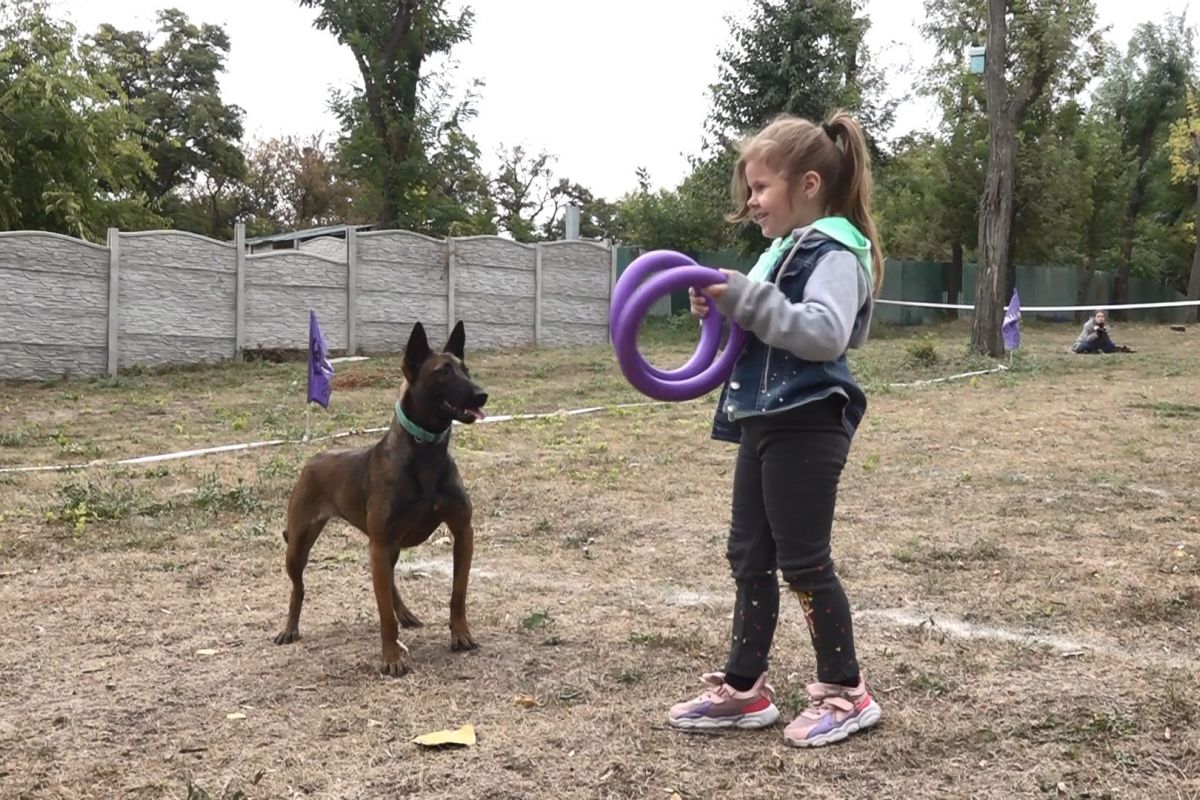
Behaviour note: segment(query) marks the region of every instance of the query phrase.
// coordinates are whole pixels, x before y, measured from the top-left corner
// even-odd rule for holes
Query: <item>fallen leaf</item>
[[[541,705],[535,697],[528,695],[516,695],[513,699],[514,703],[526,708],[532,708]]]
[[[239,712],[230,712],[232,713],[227,713],[226,718],[229,720],[242,720],[246,719],[246,714]]]
[[[1168,727],[1166,727],[1163,735],[1165,740],[1169,741],[1171,738],[1171,729]]]
[[[1076,651],[1070,651],[1062,653],[1062,658],[1075,658],[1080,657],[1086,655],[1086,651],[1080,650]]]
[[[380,721],[372,719],[368,719],[368,727],[374,727],[383,726],[384,723]]]
[[[472,746],[477,742],[473,725],[467,724],[456,730],[441,730],[414,737],[413,742],[421,746],[432,747],[451,745]]]
[[[200,656],[212,656],[217,654],[217,649],[213,648],[204,648],[195,651],[195,655]]]

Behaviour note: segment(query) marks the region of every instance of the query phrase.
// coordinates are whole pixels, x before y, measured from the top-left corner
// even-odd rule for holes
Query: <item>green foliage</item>
[[[159,11],[156,31],[121,31],[106,23],[84,43],[84,52],[93,74],[113,79],[116,85],[108,87],[111,99],[124,104],[140,124],[141,140],[155,166],[152,172],[143,176],[141,187],[153,210],[169,218],[179,217],[184,206],[202,204],[207,213],[191,216],[193,229],[212,235],[229,234],[238,209],[235,205],[222,209],[212,203],[214,194],[235,193],[246,170],[241,145],[243,111],[221,99],[219,76],[224,70],[231,42],[223,28],[210,24],[195,24],[178,9]]]
[[[43,2],[23,3],[0,0],[0,228],[48,230],[100,241],[107,226],[137,227],[155,221],[142,188],[154,165],[131,132],[139,130],[138,120],[125,108],[120,87],[109,74],[92,70],[78,45],[72,25],[51,19]]]
[[[719,80],[711,87],[712,105],[709,127],[718,142],[760,128],[778,113],[785,112],[815,120],[821,120],[840,107],[858,114],[877,158],[881,155],[877,142],[891,122],[895,101],[882,101],[883,77],[873,65],[864,41],[869,25],[863,0],[753,0],[747,20],[730,20],[732,43],[720,52]]]
[[[469,7],[450,15],[443,0],[411,0],[402,4],[380,0],[299,0],[301,7],[318,9],[317,28],[328,31],[352,50],[363,85],[334,96],[331,104],[343,127],[341,152],[354,175],[372,188],[381,228],[399,227],[433,234],[465,220],[446,213],[441,177],[433,168],[435,151],[443,150],[443,169],[448,159],[456,164],[478,152],[467,144],[459,122],[473,113],[471,94],[447,112],[443,82],[423,72],[428,59],[450,54],[454,46],[468,40],[473,14]]]
[[[648,173],[639,169],[639,185],[637,190],[624,196],[617,202],[616,231],[618,240],[629,244],[656,249],[663,248],[695,253],[702,250],[724,248],[728,243],[729,227],[722,218],[720,208],[704,191],[700,183],[702,173],[698,170],[674,190],[651,190]]]

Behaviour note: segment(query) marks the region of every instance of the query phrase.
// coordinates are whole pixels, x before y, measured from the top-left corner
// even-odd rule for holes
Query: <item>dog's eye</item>
[[[449,374],[451,371],[451,366],[448,364],[442,364],[436,371],[438,374],[443,375]]]

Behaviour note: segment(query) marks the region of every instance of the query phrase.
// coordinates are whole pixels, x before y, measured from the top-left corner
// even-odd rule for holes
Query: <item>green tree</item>
[[[1094,70],[1101,51],[1101,32],[1095,28],[1095,10],[1093,0],[987,0],[987,31],[985,81],[988,116],[989,160],[981,203],[978,240],[979,254],[971,344],[974,351],[997,357],[1004,352],[1001,329],[1012,258],[1011,235],[1014,216],[1014,189],[1017,177],[1018,136],[1028,110],[1041,102],[1054,102],[1056,95],[1075,97]]]
[[[865,39],[870,23],[864,14],[865,0],[752,0],[746,20],[729,19],[732,42],[719,52],[718,80],[710,87],[711,107],[707,124],[708,140],[701,156],[692,160],[692,177],[679,190],[681,205],[676,211],[685,219],[694,219],[697,203],[707,203],[710,209],[701,216],[724,228],[723,214],[730,210],[729,180],[736,158],[733,147],[735,140],[762,127],[773,117],[784,112],[819,121],[840,107],[853,112],[862,122],[874,160],[881,165],[884,153],[878,139],[891,123],[895,102],[883,100],[883,79],[871,60]],[[747,252],[762,249],[762,236],[748,224],[725,238]]]
[[[497,208],[497,225],[500,230],[510,234],[516,241],[526,243],[538,241],[542,216],[551,203],[553,186],[552,168],[554,157],[544,151],[534,153],[528,152],[523,145],[516,145],[509,148],[502,148],[500,154],[501,163],[493,182],[492,192]]]
[[[1129,281],[1135,265],[1134,249],[1141,215],[1145,209],[1148,193],[1155,182],[1156,165],[1162,182],[1166,183],[1165,162],[1155,163],[1155,156],[1162,156],[1166,130],[1172,120],[1183,114],[1187,88],[1194,69],[1193,31],[1180,16],[1169,16],[1164,24],[1143,23],[1135,31],[1122,58],[1113,60],[1105,80],[1098,92],[1098,103],[1109,109],[1121,132],[1121,148],[1131,173],[1122,227],[1122,238],[1114,290],[1114,302],[1128,303]]]
[[[881,154],[876,139],[890,124],[895,104],[882,100],[883,78],[872,63],[864,40],[870,24],[863,12],[865,0],[753,0],[747,21],[729,20],[733,42],[719,53],[720,62],[717,82],[711,87],[712,109],[708,127],[719,142],[761,127],[777,114],[784,112],[819,121],[840,107],[856,113],[867,133],[877,160]]]
[[[141,186],[154,165],[137,140],[138,121],[129,114],[120,98],[120,89],[112,75],[91,68],[81,53],[73,26],[50,17],[43,2],[23,3],[0,0],[0,226],[6,229],[46,230],[99,240],[108,226],[139,227],[158,221],[147,209]]]
[[[333,107],[342,122],[349,162],[373,183],[380,227],[403,227],[423,231],[428,223],[427,202],[436,180],[429,167],[430,136],[437,128],[427,110],[431,99],[421,91],[429,85],[421,73],[431,58],[449,54],[454,46],[468,40],[474,13],[467,7],[456,14],[447,13],[445,0],[299,0],[300,6],[319,10],[316,26],[333,34],[339,42],[352,50],[363,84],[348,95],[334,96]]]
[[[1187,285],[1187,297],[1192,300],[1200,300],[1200,216],[1200,106],[1193,91],[1189,92],[1186,115],[1171,125],[1167,147],[1171,164],[1171,175],[1173,182],[1188,186],[1193,193],[1193,215],[1190,221],[1190,231],[1193,248],[1192,264]],[[1200,305],[1193,310],[1196,320],[1200,322]]]
[[[93,70],[117,79],[109,94],[113,100],[127,103],[127,109],[141,122],[142,140],[155,165],[141,184],[154,209],[170,219],[180,214],[180,206],[194,201],[195,197],[229,193],[244,176],[245,164],[240,142],[243,134],[242,109],[222,101],[219,76],[224,70],[231,42],[222,27],[210,24],[195,25],[182,11],[171,9],[159,12],[157,31],[123,31],[104,23],[85,45],[86,56]],[[221,223],[202,223],[197,232],[218,235]],[[189,229],[205,216],[182,215],[192,220],[178,226]]]
[[[543,230],[543,237],[548,240],[559,240],[565,237],[565,218],[568,205],[576,205],[580,210],[579,236],[585,239],[611,239],[615,236],[617,207],[602,198],[598,198],[587,188],[566,178],[560,178],[550,192],[550,208]]]
[[[1083,259],[1084,270],[1081,274],[1077,292],[1076,305],[1084,305],[1099,264],[1114,258],[1125,193],[1125,172],[1120,150],[1118,127],[1103,109],[1093,106],[1084,119],[1074,143],[1079,170],[1075,177],[1082,185],[1082,196],[1086,201],[1086,213],[1080,249]]]
[[[234,214],[250,228],[266,233],[344,223],[357,223],[365,221],[354,213],[357,185],[344,174],[334,148],[318,134],[299,139],[293,137],[277,138],[257,143],[246,150],[247,169]]]
[[[728,230],[720,209],[704,185],[706,165],[702,165],[674,190],[651,190],[649,174],[643,169],[638,170],[638,188],[615,203],[614,238],[623,243],[655,249],[671,249],[691,254],[708,249],[720,249],[729,245]]]

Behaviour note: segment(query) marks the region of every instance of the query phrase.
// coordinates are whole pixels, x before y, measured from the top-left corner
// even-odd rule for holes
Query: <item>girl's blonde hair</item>
[[[732,197],[737,210],[726,218],[733,223],[753,218],[748,204],[751,192],[745,173],[747,161],[760,160],[786,179],[790,187],[806,172],[813,171],[820,174],[825,205],[831,213],[848,218],[870,242],[875,294],[882,285],[884,266],[877,232],[871,213],[871,194],[872,182],[869,153],[863,131],[857,120],[845,111],[838,110],[827,122],[819,124],[787,114],[778,115],[763,130],[739,144],[739,156],[731,183]]]

